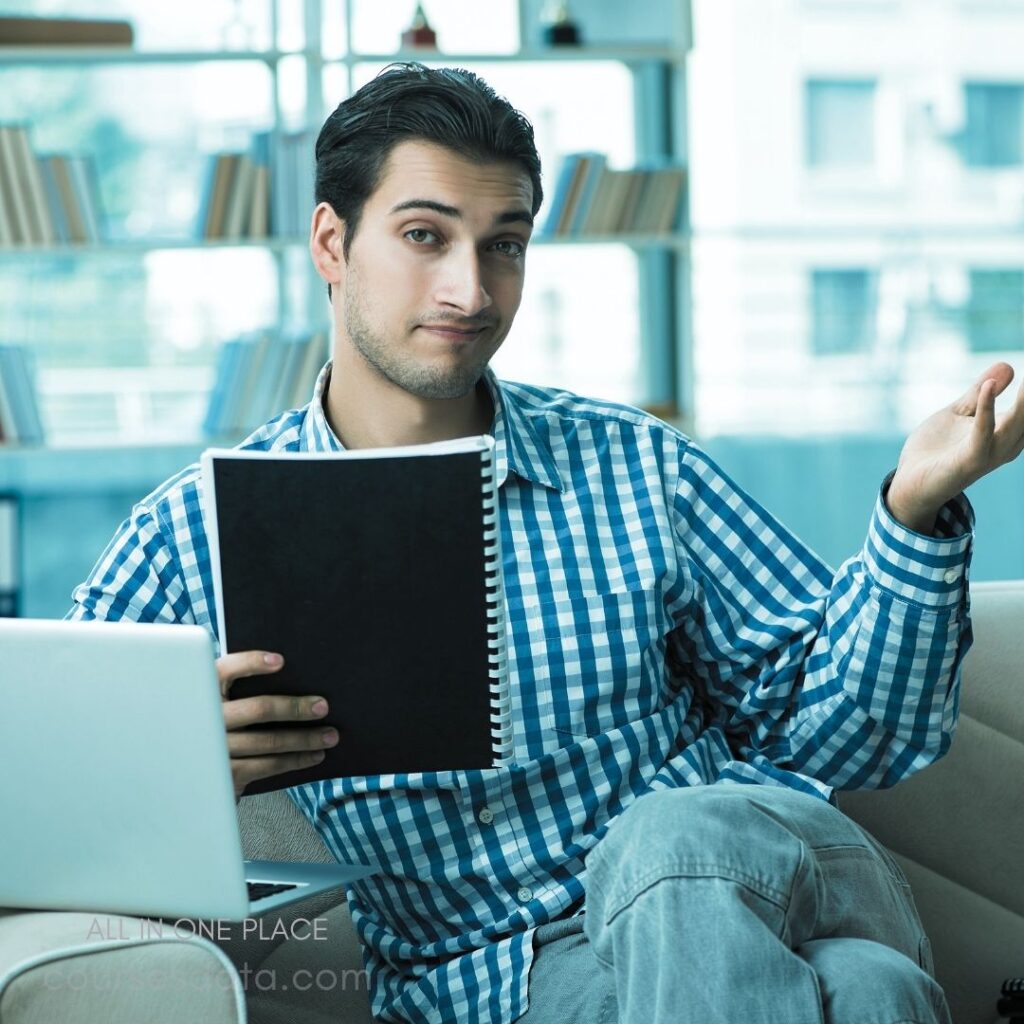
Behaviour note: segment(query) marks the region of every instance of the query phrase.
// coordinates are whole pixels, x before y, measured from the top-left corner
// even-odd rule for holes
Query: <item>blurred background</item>
[[[179,0],[170,6],[118,0],[14,0],[0,14],[123,20],[132,26],[130,47],[0,45],[0,125],[22,126],[38,158],[69,153],[85,165],[98,223],[89,239],[0,245],[0,342],[25,354],[34,384],[42,436],[0,442],[0,606],[27,615],[57,616],[134,501],[213,442],[235,443],[253,426],[215,415],[216,387],[237,339],[321,337],[329,322],[325,291],[310,265],[305,239],[313,140],[328,112],[393,59],[456,64],[477,71],[533,121],[544,166],[546,203],[528,261],[526,296],[514,329],[494,362],[500,375],[642,406],[673,421],[711,451],[728,473],[835,565],[859,549],[878,488],[912,426],[959,395],[996,358],[1024,367],[1024,0],[650,0],[630,5],[614,1],[430,0],[422,5],[437,49],[402,45],[418,6],[405,0]],[[543,218],[556,200],[566,156],[596,152],[614,170],[685,168],[685,186],[668,227],[559,232]],[[970,491],[979,517],[973,579],[1024,576],[1024,469],[1014,464]],[[222,153],[249,153],[270,166],[270,229],[219,237],[208,230],[216,161]],[[568,24],[577,42],[551,42]],[[285,184],[297,218],[280,208]]]

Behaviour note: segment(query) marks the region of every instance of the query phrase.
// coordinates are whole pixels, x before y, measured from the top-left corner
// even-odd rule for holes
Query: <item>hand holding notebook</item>
[[[340,740],[319,765],[253,782],[247,793],[331,777],[476,769],[510,764],[511,748],[504,649],[505,639],[493,439],[474,437],[428,445],[315,454],[211,450],[203,455],[203,491],[222,653],[264,649],[284,655],[284,666],[274,675],[237,680],[229,692],[235,697],[264,693],[326,697],[330,709],[324,723],[338,729]]]
[[[262,781],[284,773],[313,767],[324,761],[325,749],[338,744],[338,733],[334,727],[325,727],[323,720],[330,710],[324,698],[314,694],[298,698],[273,694],[273,679],[265,678],[263,682],[268,697],[260,701],[232,698],[231,690],[240,679],[268,676],[280,670],[284,661],[277,652],[243,651],[223,655],[215,661],[224,710],[231,770],[236,800],[246,791],[255,792],[257,787],[268,788],[274,784]]]

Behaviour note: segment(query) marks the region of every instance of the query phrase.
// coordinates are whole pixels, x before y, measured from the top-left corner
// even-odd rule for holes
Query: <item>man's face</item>
[[[440,146],[410,140],[393,148],[377,189],[367,201],[344,268],[338,299],[343,316],[342,345],[346,337],[372,371],[418,397],[438,399],[460,398],[472,391],[489,361],[505,339],[520,304],[525,272],[525,252],[532,228],[532,185],[526,171],[514,163],[475,164]]]

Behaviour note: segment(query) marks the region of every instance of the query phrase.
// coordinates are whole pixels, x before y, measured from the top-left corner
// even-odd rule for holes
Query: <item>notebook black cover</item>
[[[326,723],[338,728],[339,742],[318,766],[251,783],[245,792],[255,793],[324,778],[487,768],[494,764],[488,601],[494,603],[495,583],[487,578],[481,450],[449,454],[371,458],[299,457],[264,453],[243,458],[209,452],[216,497],[216,532],[222,596],[224,653],[254,649],[281,652],[286,663],[278,673],[236,681],[230,693],[235,698],[264,693],[325,696],[331,708]]]

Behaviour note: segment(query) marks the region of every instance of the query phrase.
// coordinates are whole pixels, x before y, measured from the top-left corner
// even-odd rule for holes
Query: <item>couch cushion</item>
[[[293,1024],[296,1020],[308,1024],[371,1024],[367,978],[363,966],[358,939],[346,907],[340,905],[305,930],[309,938],[291,940],[277,948],[247,980],[250,1024]]]
[[[1024,918],[947,879],[910,860],[896,855],[912,887],[921,918],[931,942],[937,977],[944,989],[956,1024],[989,1024],[997,1018],[996,1007],[1001,985],[1006,978],[1020,975],[1024,969]]]
[[[241,983],[225,957],[212,943],[189,934],[179,937],[168,925],[161,936],[159,923],[123,916],[44,912],[0,912],[0,1019],[6,1024],[109,1024],[181,1024],[185,1021],[202,1021],[206,1024],[235,1024],[246,1021]]]

